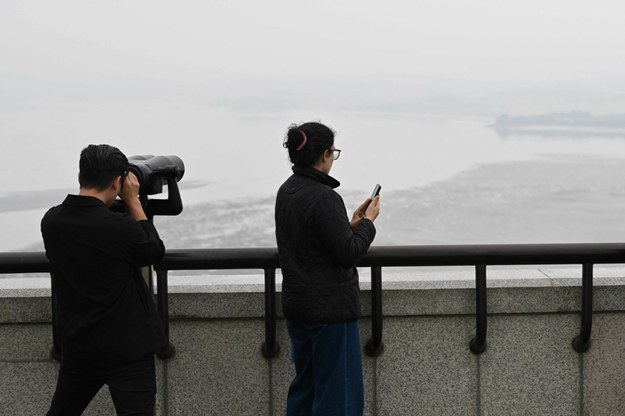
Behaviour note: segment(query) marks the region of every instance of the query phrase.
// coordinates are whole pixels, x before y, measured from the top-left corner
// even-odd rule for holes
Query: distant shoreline
[[[532,135],[544,137],[564,137],[579,138],[592,137],[625,138],[625,114],[616,114],[601,116],[594,116],[587,112],[573,111],[573,112],[523,116],[500,115],[492,126],[500,137],[506,137],[512,135]]]

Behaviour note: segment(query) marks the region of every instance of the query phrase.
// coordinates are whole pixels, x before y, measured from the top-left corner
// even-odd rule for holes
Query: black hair
[[[91,144],[81,151],[79,165],[79,182],[81,188],[93,188],[99,191],[104,190],[109,187],[114,179],[119,176],[123,176],[127,171],[129,164],[127,157],[117,148],[106,144],[97,145]]]
[[[288,130],[283,145],[288,151],[290,160],[294,165],[304,167],[311,167],[316,163],[324,152],[331,149],[334,144],[334,131],[325,125],[318,122],[308,122],[300,125],[292,124]]]

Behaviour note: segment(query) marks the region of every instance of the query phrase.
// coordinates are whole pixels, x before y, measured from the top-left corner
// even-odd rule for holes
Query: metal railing
[[[365,347],[368,356],[378,356],[383,352],[382,267],[462,266],[474,266],[476,275],[476,334],[469,344],[471,351],[477,355],[486,350],[487,325],[487,266],[498,265],[535,265],[578,264],[582,266],[581,328],[579,335],[574,338],[572,345],[577,352],[583,353],[589,349],[592,324],[593,264],[625,263],[625,243],[594,243],[590,244],[532,244],[510,245],[460,245],[371,247],[358,266],[371,268],[371,320],[372,334]],[[275,270],[280,267],[276,248],[256,248],[252,249],[204,249],[168,250],[162,262],[155,266],[157,277],[157,301],[159,314],[169,340],[168,283],[168,270],[179,270],[260,269],[264,271],[265,285],[265,339],[262,345],[262,352],[265,357],[272,358],[278,354],[279,346],[276,340],[276,293]],[[33,273],[50,271],[44,253],[0,253],[0,274],[13,273]],[[158,355],[165,359],[175,354],[171,344]]]
[[[276,248],[246,248],[242,249],[204,249],[168,250],[162,262],[154,266],[157,277],[157,303],[160,316],[168,341],[169,339],[168,285],[168,270],[217,270],[240,269],[260,269],[264,271],[265,325],[265,340],[262,345],[262,352],[265,357],[270,358],[276,357],[279,351],[279,346],[276,340],[276,293],[275,272],[279,265],[278,253]],[[158,354],[163,359],[171,357],[175,351],[171,344]]]

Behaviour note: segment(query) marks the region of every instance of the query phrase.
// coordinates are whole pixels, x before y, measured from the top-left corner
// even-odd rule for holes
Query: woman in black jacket
[[[374,238],[376,231],[373,223],[380,210],[379,197],[365,200],[349,221],[342,198],[333,190],[341,184],[329,175],[333,163],[341,153],[334,146],[334,132],[323,124],[311,122],[289,128],[284,144],[293,165],[293,175],[284,182],[277,194],[275,215],[277,243],[283,277],[282,303],[292,344],[292,355],[297,373],[290,386],[287,404],[287,415],[362,415],[364,400],[361,355],[357,320],[361,314],[358,275],[355,265],[367,251]]]

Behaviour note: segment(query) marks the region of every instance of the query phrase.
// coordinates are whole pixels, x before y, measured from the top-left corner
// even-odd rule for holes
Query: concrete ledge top
[[[412,269],[404,268],[398,269],[388,268],[383,270],[383,289],[388,290],[467,289],[475,288],[475,271],[470,267],[441,268],[425,267]],[[487,288],[550,287],[581,286],[582,267],[558,266],[532,267],[492,266],[487,269]],[[264,278],[261,272],[257,274],[193,274],[189,275],[173,274],[168,278],[169,293],[252,293],[264,291]],[[0,298],[25,297],[50,297],[50,280],[43,274],[38,277],[0,277]],[[594,266],[594,286],[625,286],[625,264],[616,266]],[[370,269],[360,269],[361,290],[370,290]],[[281,291],[281,276],[278,269],[276,277],[276,290]]]
[[[475,272],[473,268],[460,267],[451,269],[426,268],[383,270],[383,310],[385,316],[430,315],[475,315]],[[552,267],[546,268],[515,268],[491,267],[487,269],[488,302],[488,314],[563,313],[578,313],[581,308],[581,267]],[[254,275],[229,274],[194,274],[190,276],[175,275],[169,276],[169,310],[171,319],[197,319],[264,318],[264,277],[260,272]],[[0,278],[0,322],[47,322],[51,319],[50,304],[50,278],[18,277]],[[594,311],[625,311],[625,279],[622,266],[599,266],[594,268],[594,292],[593,303]],[[370,315],[371,305],[369,269],[362,269],[361,276],[363,315]],[[278,273],[276,289],[280,291],[281,277]],[[280,296],[277,296],[277,310],[281,311]]]

